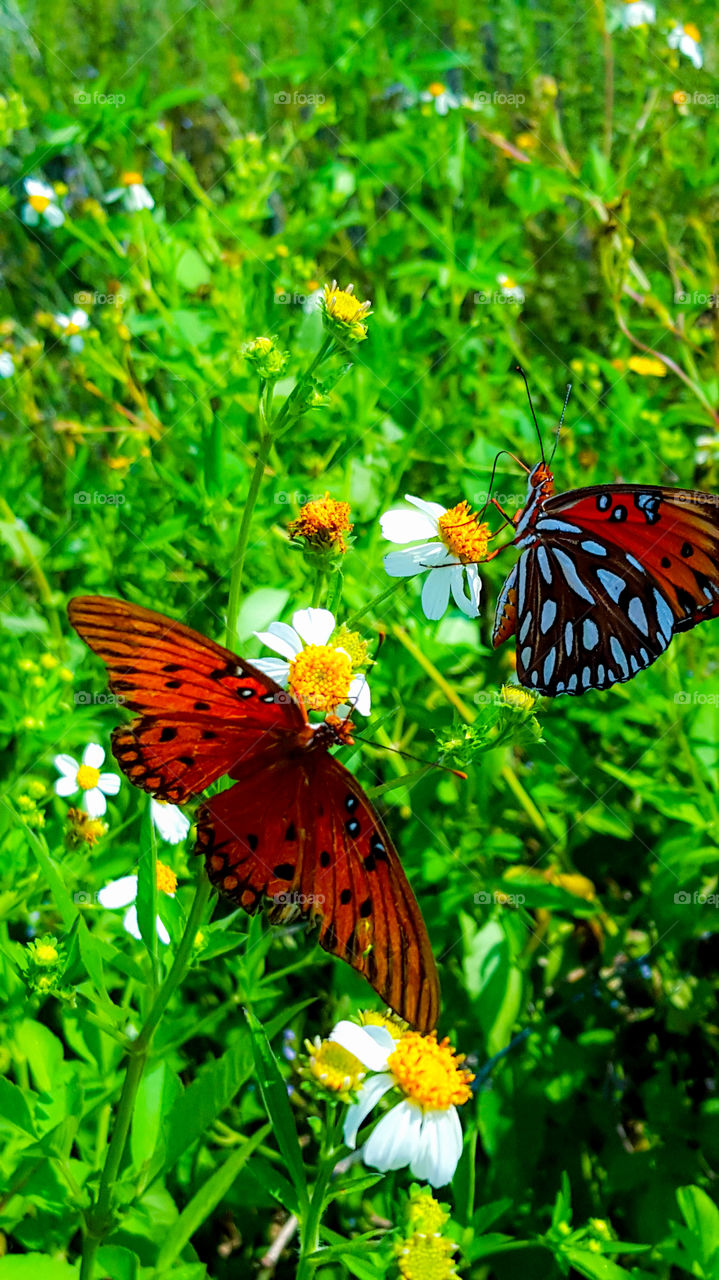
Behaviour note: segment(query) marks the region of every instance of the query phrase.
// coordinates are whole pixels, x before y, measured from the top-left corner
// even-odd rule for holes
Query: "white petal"
[[[363,1149],[362,1156],[364,1163],[383,1172],[398,1169],[408,1165],[414,1158],[418,1149],[422,1122],[422,1112],[417,1104],[404,1100],[397,1105],[379,1121]]]
[[[66,775],[56,780],[54,786],[54,790],[57,795],[63,797],[68,797],[77,791],[78,787],[76,776]]]
[[[72,757],[66,754],[61,754],[54,757],[53,763],[60,773],[66,776],[75,776],[79,767],[78,762]]]
[[[482,586],[482,582],[477,565],[469,564],[465,568],[470,599],[477,612],[470,616],[478,616]]]
[[[442,570],[450,575],[452,595],[455,602],[465,615],[471,618],[476,618],[479,612],[478,604],[468,598],[464,591],[465,570],[463,566]],[[471,568],[477,568],[474,566],[466,566],[467,570]],[[469,581],[469,572],[466,577]]]
[[[64,222],[64,213],[58,205],[50,203],[43,212],[44,219],[50,226],[55,227],[62,225]]]
[[[101,773],[98,782],[99,789],[106,795],[114,796],[119,792],[121,781],[120,776],[112,773]]]
[[[297,611],[293,614],[293,625],[299,635],[306,644],[317,645],[326,645],[335,627],[335,617],[329,610],[316,608],[308,608]]]
[[[253,659],[251,660],[251,665],[268,676],[279,685],[286,685],[289,678],[289,662],[278,658],[271,658]]]
[[[414,542],[437,536],[437,522],[429,517],[426,513],[404,509],[386,511],[380,518],[381,531],[384,537],[391,542],[400,543]]]
[[[354,678],[350,685],[348,696],[350,702],[356,711],[365,716],[369,716],[371,711],[371,697],[369,684],[365,675],[363,674]]]
[[[445,1186],[453,1178],[462,1150],[462,1132],[456,1108],[452,1106],[448,1110],[424,1113],[418,1149],[410,1165],[410,1172],[420,1180],[429,1182],[433,1187]]]
[[[373,1024],[367,1024],[364,1029],[369,1037],[385,1051],[388,1057],[393,1053],[397,1045],[397,1041],[385,1026]]]
[[[102,766],[105,758],[105,751],[98,743],[90,743],[83,752],[82,763],[87,766],[98,769]]]
[[[34,179],[26,178],[23,183],[25,191],[29,196],[39,196],[51,199],[54,197],[54,192],[43,183]]]
[[[388,1055],[396,1048],[395,1043],[387,1032],[387,1037],[391,1042],[391,1046],[381,1045],[374,1037],[369,1035],[367,1029],[347,1020],[341,1020],[334,1028],[329,1037],[330,1041],[337,1043],[360,1060],[364,1066],[373,1071],[382,1071],[386,1070]]]
[[[429,501],[423,500],[413,495],[405,494],[405,500],[424,512],[434,520],[435,524],[443,514],[445,514],[447,509],[440,504]]]
[[[99,903],[106,908],[120,908],[128,906],[134,902],[137,895],[137,889],[138,879],[136,875],[128,875],[111,882],[98,892],[97,897]]]
[[[136,906],[131,905],[123,918],[123,926],[127,932],[131,934],[135,939],[141,940],[141,936],[138,923]]]
[[[158,936],[161,942],[167,946],[170,942],[170,936],[164,924],[158,914],[156,918],[156,928]]]
[[[162,839],[171,844],[177,844],[185,838],[190,828],[190,821],[175,804],[164,804],[152,799],[150,805],[152,820]]]
[[[40,216],[31,204],[25,204],[22,209],[21,213],[21,217],[24,224],[33,227],[38,225],[40,218]]]
[[[442,617],[447,608],[449,600],[451,568],[437,568],[430,571],[424,584],[421,597],[422,607],[426,617],[431,620],[437,620]]]
[[[68,342],[69,349],[75,353],[81,352],[84,348],[84,339],[78,334],[72,334]]]
[[[447,548],[441,542],[427,543],[400,551],[390,552],[384,556],[383,561],[385,570],[389,575],[394,577],[413,576],[432,566],[442,563],[451,558]]]
[[[364,1120],[377,1103],[394,1085],[394,1080],[391,1075],[382,1073],[375,1076],[363,1083],[358,1092],[358,1101],[349,1106],[344,1123],[343,1135],[345,1144],[353,1150],[356,1145],[357,1132]]]
[[[82,806],[91,817],[99,817],[105,814],[107,805],[105,797],[98,787],[94,787],[84,792],[81,802]]]
[[[279,622],[273,622],[266,632],[255,632],[256,636],[269,648],[282,655],[285,659],[292,660],[302,648],[302,644],[300,638],[292,627],[287,624]]]
[[[71,323],[81,329],[87,328],[90,322],[88,314],[84,310],[77,308],[71,314],[70,319]]]

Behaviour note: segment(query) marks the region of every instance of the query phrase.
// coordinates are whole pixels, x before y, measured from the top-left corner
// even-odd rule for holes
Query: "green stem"
[[[313,588],[312,603],[313,608],[319,607],[325,580],[325,574],[322,569],[318,569],[316,573],[315,583]]]
[[[194,942],[211,890],[210,882],[203,870],[188,919],[168,977],[152,1003],[148,1016],[136,1041],[132,1044],[111,1140],[107,1150],[96,1199],[86,1218],[86,1234],[79,1280],[91,1280],[94,1272],[97,1250],[113,1225],[112,1194],[123,1159],[138,1090],[150,1052],[154,1034],[168,1004],[188,969]]]
[[[227,620],[226,641],[229,648],[237,644],[236,628],[239,611],[242,581],[242,575],[252,518],[259,493],[272,442],[272,435],[265,431],[261,437],[259,448],[235,548],[233,554]]]
[[[314,1263],[310,1257],[317,1252],[320,1245],[320,1228],[327,1190],[335,1167],[337,1151],[335,1143],[336,1135],[335,1104],[331,1102],[319,1157],[317,1177],[314,1185],[306,1218],[301,1222],[300,1229],[301,1241],[296,1280],[309,1280],[314,1271]]]
[[[345,624],[348,630],[355,628],[357,623],[368,613],[375,610],[387,600],[391,598],[404,584],[406,580],[402,578],[398,578],[390,586],[373,598],[359,610],[354,613],[347,619]]]
[[[14,526],[13,532],[21,549],[27,560],[27,567],[36,584],[39,596],[48,613],[52,632],[57,645],[64,653],[65,647],[65,642],[57,610],[54,603],[51,588],[38,560],[34,554],[19,521],[15,516],[4,497],[0,497],[0,512],[8,522]]]
[[[293,389],[279,410],[272,424],[272,434],[277,436],[289,426],[292,420],[302,409],[300,398],[308,381],[319,365],[333,353],[336,341],[331,337],[326,337],[311,365],[299,377]]]

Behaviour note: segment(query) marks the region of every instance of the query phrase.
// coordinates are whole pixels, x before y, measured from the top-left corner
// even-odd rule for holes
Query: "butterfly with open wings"
[[[698,491],[634,484],[607,484],[555,493],[553,474],[543,458],[529,473],[526,505],[508,520],[514,527],[513,542],[523,552],[504,583],[498,600],[492,638],[495,648],[516,635],[517,673],[520,683],[546,696],[575,695],[626,681],[661,657],[673,636],[719,614],[719,497]]]
[[[277,924],[300,916],[319,926],[319,945],[360,972],[389,1006],[416,1029],[427,1033],[435,1027],[439,1010],[439,980],[426,928],[396,851],[379,817],[352,774],[328,750],[352,742],[349,723],[330,716],[318,725],[311,724],[303,707],[266,675],[226,649],[180,623],[141,606],[106,597],[78,597],[69,602],[69,619],[80,636],[106,663],[111,689],[138,718],[112,732],[113,754],[129,780],[160,800],[184,804],[227,773],[235,784],[203,802],[197,814],[197,852],[203,854],[210,879],[218,890],[250,913],[267,903],[271,920]]]

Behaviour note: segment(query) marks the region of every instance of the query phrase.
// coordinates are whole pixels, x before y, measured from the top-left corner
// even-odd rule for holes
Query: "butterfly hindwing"
[[[426,1032],[435,1026],[439,1008],[439,982],[426,928],[395,849],[381,821],[351,773],[324,750],[303,751],[302,758],[279,759],[260,772],[250,765],[237,785],[203,803],[198,815],[198,848],[205,852],[209,876],[221,891],[250,912],[267,902],[273,922],[302,917],[319,926],[319,945],[344,960],[365,977],[386,1003],[413,1025]]]
[[[111,690],[128,709],[139,712],[141,717],[113,731],[113,751],[119,765],[133,783],[163,800],[181,804],[227,772],[232,775],[248,754],[262,747],[269,748],[283,731],[302,728],[306,721],[299,707],[269,678],[226,649],[189,628],[154,611],[116,599],[101,597],[77,597],[71,601],[67,612],[80,637],[106,662]]]
[[[517,672],[520,683],[550,697],[561,693],[578,694],[624,682],[655,661],[666,648],[673,633],[675,619],[669,602],[639,562],[596,537],[579,541],[554,532],[552,541],[541,540],[524,552],[518,563],[517,644]]]

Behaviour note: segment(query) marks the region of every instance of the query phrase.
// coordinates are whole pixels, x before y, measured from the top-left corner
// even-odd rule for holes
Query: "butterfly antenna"
[[[495,477],[498,462],[501,456],[505,455],[509,457],[527,472],[530,469],[518,458],[508,450],[502,448],[495,456],[493,463],[487,495],[487,498],[483,506],[477,511],[476,515],[473,519],[479,520],[486,510],[490,503],[492,489]]]
[[[567,384],[565,398],[559,421],[556,429],[553,447],[549,461],[550,465],[557,448],[562,427],[572,388],[572,383]]]
[[[523,368],[519,365],[515,365],[515,371],[519,373],[524,382],[530,408],[539,442],[541,458],[544,463],[545,458],[541,433],[534,408],[527,378]]]
[[[369,745],[372,745],[382,750],[389,751],[398,754],[404,758],[433,769],[438,769],[451,774],[465,781],[468,775],[464,772],[450,767],[435,761],[428,761],[396,747],[389,746],[371,739],[367,738],[360,734],[354,734],[355,740],[361,741]]]

